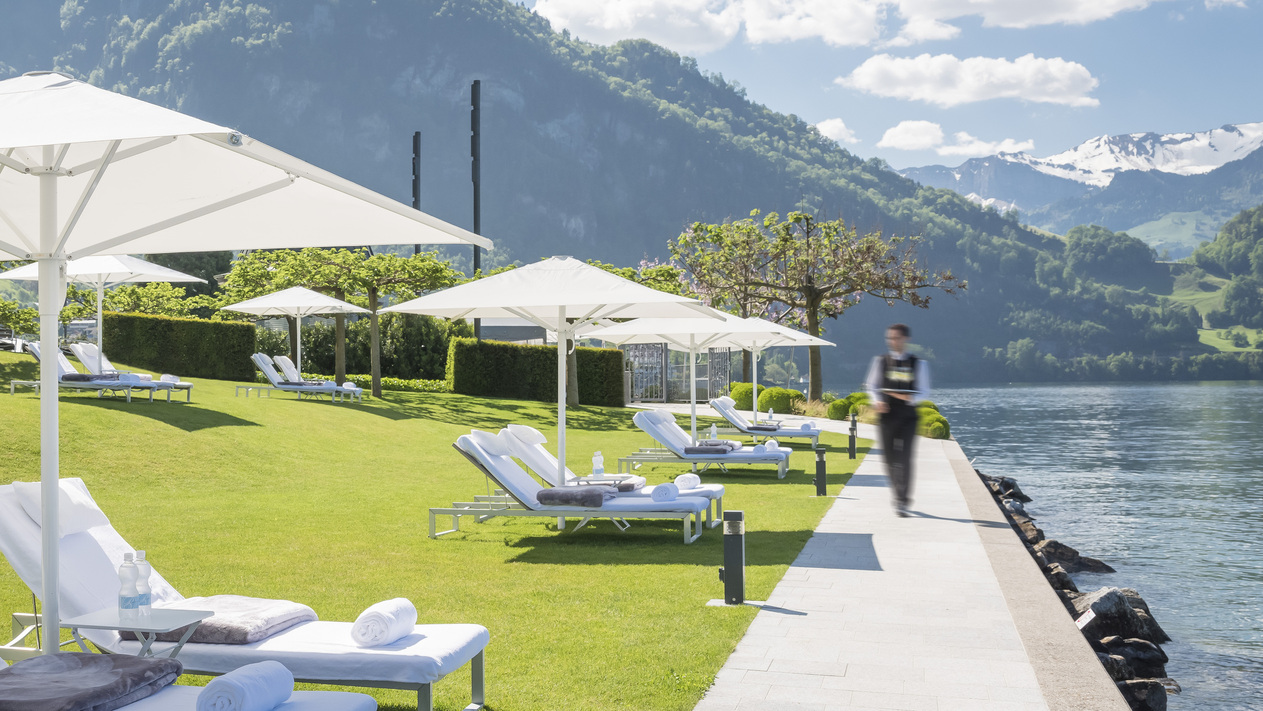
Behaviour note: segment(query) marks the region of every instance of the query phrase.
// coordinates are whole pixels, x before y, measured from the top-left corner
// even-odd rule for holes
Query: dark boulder
[[[1099,652],[1096,654],[1102,665],[1110,676],[1112,680],[1119,682],[1126,681],[1134,678],[1134,675],[1123,657]]]
[[[1156,679],[1166,677],[1165,665],[1170,659],[1159,646],[1145,639],[1110,636],[1100,640],[1112,656],[1117,656],[1124,660],[1132,672],[1132,678]]]
[[[1081,628],[1085,637],[1100,639],[1111,636],[1118,636],[1122,638],[1140,638],[1145,629],[1145,625],[1117,588],[1103,588],[1070,598],[1076,619],[1080,618],[1090,610],[1095,616]]]
[[[1036,552],[1042,557],[1046,564],[1053,563],[1059,563],[1068,573],[1086,572],[1109,573],[1117,572],[1111,567],[1099,560],[1085,556],[1081,556],[1077,550],[1054,539],[1046,539],[1034,545]]]
[[[1171,639],[1156,621],[1146,603],[1136,590],[1128,588],[1119,588],[1120,593],[1127,598],[1128,602],[1145,624],[1146,629],[1145,633],[1137,636],[1159,644],[1171,641]]]
[[[1155,679],[1140,679],[1118,682],[1118,686],[1128,704],[1133,711],[1167,711],[1167,691],[1161,682]]]
[[[1001,489],[1000,498],[1011,499],[1024,503],[1028,503],[1032,501],[1030,497],[1024,494],[1015,480],[1009,477],[1001,477],[999,481]]]
[[[1044,571],[1054,589],[1078,592],[1077,587],[1067,572],[1058,564],[1055,563],[1045,567]]]

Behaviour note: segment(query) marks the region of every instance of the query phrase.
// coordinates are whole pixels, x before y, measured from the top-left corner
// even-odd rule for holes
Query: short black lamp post
[[[719,576],[724,585],[724,602],[728,605],[740,605],[745,603],[745,535],[744,512],[728,510],[723,513],[723,540],[724,566],[719,569]]]

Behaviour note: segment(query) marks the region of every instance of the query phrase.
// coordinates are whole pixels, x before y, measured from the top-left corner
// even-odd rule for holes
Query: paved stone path
[[[1026,711],[1123,710],[1128,708],[1014,533],[971,470],[956,442],[918,439],[912,512],[906,519],[894,515],[879,449],[871,450],[757,616],[695,711],[794,710]],[[860,437],[875,439],[875,428],[861,425]],[[843,422],[825,421],[825,428],[844,432]],[[670,405],[666,409],[687,414],[687,406]],[[698,414],[712,415],[709,407],[701,406]]]

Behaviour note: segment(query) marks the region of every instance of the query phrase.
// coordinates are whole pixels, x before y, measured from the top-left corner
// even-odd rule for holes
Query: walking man
[[[887,468],[888,479],[893,495],[893,505],[897,516],[906,517],[911,502],[913,449],[917,427],[917,403],[928,395],[930,384],[928,369],[925,361],[904,351],[911,331],[905,324],[897,323],[889,326],[886,332],[887,353],[873,358],[866,380],[866,389],[879,417],[880,438]]]

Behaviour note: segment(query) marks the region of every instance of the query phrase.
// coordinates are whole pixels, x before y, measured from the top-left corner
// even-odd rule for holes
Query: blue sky
[[[863,158],[880,157],[897,168],[932,164],[957,165],[969,158],[1005,150],[1023,150],[1039,158],[1059,153],[1095,136],[1145,132],[1172,133],[1202,131],[1228,124],[1263,121],[1263,56],[1261,0],[523,0],[525,4],[580,39],[603,44],[641,36],[697,59],[700,67],[745,86],[749,98],[780,112],[796,114]]]

